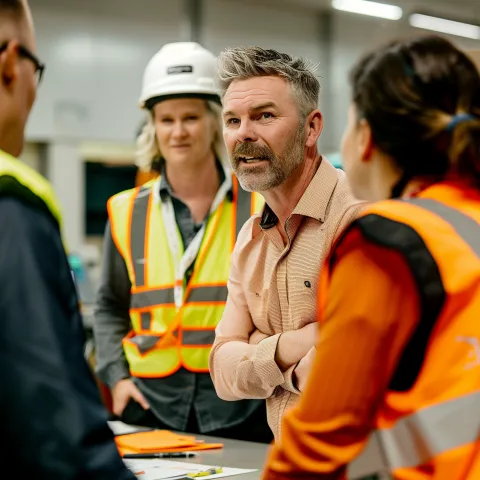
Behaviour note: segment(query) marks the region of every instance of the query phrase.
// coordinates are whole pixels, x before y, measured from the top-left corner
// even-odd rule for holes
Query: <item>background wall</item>
[[[131,142],[141,118],[137,105],[143,70],[149,59],[163,43],[180,40],[181,2],[142,0],[129,1],[107,0],[35,0],[31,3],[36,26],[39,55],[47,65],[45,81],[42,85],[28,128],[28,136],[33,139],[67,138],[72,139],[91,139]]]
[[[109,141],[119,143],[131,143],[142,117],[137,105],[143,70],[150,57],[165,43],[187,39],[184,0],[43,0],[33,0],[31,3],[36,25],[39,52],[48,69],[28,126],[27,135],[30,140],[41,141],[56,139]],[[372,17],[327,10],[328,3],[320,0],[277,0],[203,0],[200,12],[200,42],[217,54],[226,46],[255,45],[274,48],[296,55],[305,56],[319,64],[318,72],[322,86],[321,105],[328,120],[322,141],[326,149],[337,148],[343,127],[345,106],[348,97],[347,72],[354,60],[366,49],[395,36],[404,36],[421,33],[407,25],[406,21],[383,21]],[[410,8],[420,3],[434,5],[436,12],[458,15],[460,10],[466,18],[480,16],[480,2],[459,0],[453,3],[400,1],[394,3]],[[480,42],[451,37],[464,48],[478,48]]]
[[[132,2],[117,0],[35,0],[31,4],[36,25],[39,51],[48,68],[26,133],[31,140],[42,140],[56,138],[103,140],[130,143],[143,116],[137,106],[143,71],[150,57],[165,43],[185,39],[182,1],[160,0],[139,0]],[[231,0],[205,0],[201,13],[201,42],[217,55],[225,46],[256,45],[274,48],[297,55],[305,56],[320,64],[319,74],[326,79],[326,42],[322,41],[321,14],[311,8],[282,5],[274,9],[266,3]]]

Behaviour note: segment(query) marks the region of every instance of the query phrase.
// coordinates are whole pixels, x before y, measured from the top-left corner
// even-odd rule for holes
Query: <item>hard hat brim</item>
[[[207,101],[212,101],[220,105],[221,105],[221,101],[219,96],[215,94],[197,93],[177,93],[173,94],[169,94],[157,96],[151,98],[147,100],[143,103],[142,108],[153,110],[154,106],[163,101],[173,99],[190,98],[199,99],[203,99]]]

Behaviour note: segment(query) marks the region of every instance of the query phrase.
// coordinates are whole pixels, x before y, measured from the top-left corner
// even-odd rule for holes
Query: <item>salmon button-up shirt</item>
[[[253,216],[244,226],[238,237],[231,261],[231,269],[228,285],[229,295],[223,317],[216,330],[216,339],[210,355],[210,370],[217,393],[223,400],[258,399],[267,399],[267,411],[269,424],[275,436],[279,436],[281,421],[285,410],[295,404],[300,393],[294,380],[293,372],[298,364],[285,371],[279,368],[275,360],[277,345],[282,332],[299,329],[316,320],[316,303],[319,272],[333,242],[358,214],[363,204],[352,197],[344,171],[334,168],[324,157],[317,171],[285,225],[288,241],[286,246],[276,226],[278,220],[267,204],[262,213]],[[265,338],[257,344],[249,341],[254,332],[265,334]]]

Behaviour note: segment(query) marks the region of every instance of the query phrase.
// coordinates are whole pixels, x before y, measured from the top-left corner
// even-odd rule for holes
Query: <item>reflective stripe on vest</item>
[[[405,201],[425,209],[435,214],[451,225],[459,236],[470,246],[475,254],[480,258],[480,225],[473,219],[458,210],[436,200],[425,198],[412,198]]]
[[[373,432],[364,451],[349,467],[349,478],[356,479],[375,474],[381,474],[403,468],[414,468],[425,464],[437,456],[468,444],[473,443],[480,439],[480,391],[463,396],[422,409],[408,416],[400,418],[391,428],[379,429]],[[480,224],[468,215],[437,200],[426,198],[412,198],[401,201],[415,205],[428,211],[439,217],[451,226],[457,234],[471,249],[474,254],[480,258]]]
[[[151,188],[142,186],[139,190],[134,202],[130,232],[130,243],[131,257],[133,260],[133,266],[135,274],[135,284],[137,288],[145,285],[144,270],[144,263],[139,263],[138,259],[143,259],[143,262],[145,262],[147,258],[144,251],[145,247],[145,238],[147,230],[147,223],[149,199],[151,192]]]
[[[163,288],[141,291],[136,291],[132,293],[131,302],[131,307],[137,309],[151,307],[166,304],[170,304],[174,305],[174,291],[173,287],[169,288]],[[187,301],[198,303],[200,302],[205,303],[226,302],[228,291],[226,285],[222,285],[218,286],[203,286],[192,288]]]
[[[215,338],[215,330],[184,330],[182,332],[182,345],[194,346],[197,345],[199,346],[212,345]],[[139,335],[132,338],[131,341],[136,344],[140,351],[140,352],[145,353],[152,349],[162,337],[154,335]],[[173,336],[178,337],[178,331],[175,331]]]
[[[453,449],[476,441],[480,432],[480,391],[422,409],[409,416],[401,418],[392,428],[378,430],[373,433],[365,450],[361,457],[353,462],[349,469],[349,478],[359,478],[377,473],[386,472],[402,468],[415,467],[426,463],[436,456]]]

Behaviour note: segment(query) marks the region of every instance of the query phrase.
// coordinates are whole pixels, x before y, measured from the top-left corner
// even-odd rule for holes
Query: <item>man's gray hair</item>
[[[222,102],[231,83],[235,80],[245,80],[253,77],[270,76],[277,76],[283,78],[290,84],[294,98],[298,106],[300,115],[306,118],[318,105],[320,86],[319,82],[315,75],[316,65],[309,61],[301,58],[294,58],[287,54],[271,49],[266,50],[259,47],[238,47],[224,49],[218,57],[216,82]]]

